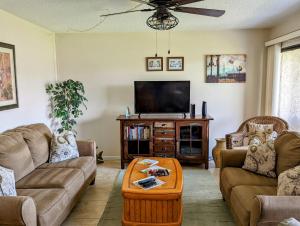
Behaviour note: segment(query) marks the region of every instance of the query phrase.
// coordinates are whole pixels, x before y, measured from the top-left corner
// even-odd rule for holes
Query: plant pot
[[[225,150],[226,148],[226,142],[225,138],[217,138],[216,141],[216,145],[212,150],[213,157],[215,164],[216,168],[220,168],[221,164],[221,150]]]

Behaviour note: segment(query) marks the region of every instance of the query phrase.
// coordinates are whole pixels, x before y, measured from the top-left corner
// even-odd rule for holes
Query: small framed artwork
[[[17,84],[16,76],[15,53],[15,49],[14,45],[9,44],[0,42],[0,110],[5,110],[14,108],[18,108],[18,103]]]
[[[246,76],[247,68],[246,70],[247,56],[244,54],[225,54],[221,55],[207,55],[206,58],[206,82],[209,83],[245,83],[246,81]]]
[[[184,57],[167,57],[167,70],[170,71],[184,71]]]
[[[149,71],[163,71],[163,58],[161,57],[146,57],[146,70]]]

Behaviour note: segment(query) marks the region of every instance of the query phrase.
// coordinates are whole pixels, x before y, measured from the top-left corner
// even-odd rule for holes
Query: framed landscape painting
[[[163,58],[161,57],[146,57],[146,70],[149,71],[163,71]]]
[[[167,70],[170,71],[183,71],[184,69],[184,57],[167,57]]]
[[[15,49],[14,45],[12,45],[0,42],[0,110],[4,110],[8,109],[17,108],[18,106],[17,84],[16,77],[15,55]]]
[[[233,54],[229,55],[207,55],[206,58],[206,82],[209,83],[242,83],[246,82],[246,64],[247,58],[245,54]]]

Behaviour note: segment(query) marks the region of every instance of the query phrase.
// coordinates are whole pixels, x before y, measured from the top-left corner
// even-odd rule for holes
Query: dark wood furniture
[[[146,115],[141,117],[134,115],[126,118],[126,117],[122,115],[117,118],[120,122],[121,157],[121,168],[124,169],[124,164],[129,162],[135,158],[140,157],[161,157],[176,158],[181,162],[204,164],[206,169],[208,169],[209,127],[209,121],[214,119],[208,116],[204,118],[201,116],[197,116],[194,118],[179,116],[154,116]]]

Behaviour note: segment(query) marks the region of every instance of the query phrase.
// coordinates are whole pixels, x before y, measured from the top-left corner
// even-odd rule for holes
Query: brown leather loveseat
[[[14,170],[17,192],[18,197],[6,197],[0,196],[0,225],[10,225],[19,226],[23,225],[30,226],[57,226],[61,224],[68,215],[80,197],[81,193],[95,180],[96,172],[96,146],[94,141],[78,141],[78,146],[80,157],[75,159],[65,161],[53,164],[47,163],[49,156],[49,151],[52,134],[48,127],[43,124],[33,124],[35,125],[23,126],[0,134],[0,165]]]
[[[300,220],[300,196],[277,196],[277,178],[272,178],[256,174],[242,169],[246,155],[247,150],[236,150],[225,150],[221,152],[222,165],[220,175],[220,188],[224,199],[227,203],[238,226],[277,226],[281,221],[292,217]],[[275,140],[275,149],[277,157],[276,166],[276,172],[277,176],[284,171],[294,167],[300,165],[300,134],[295,132],[284,132]]]

